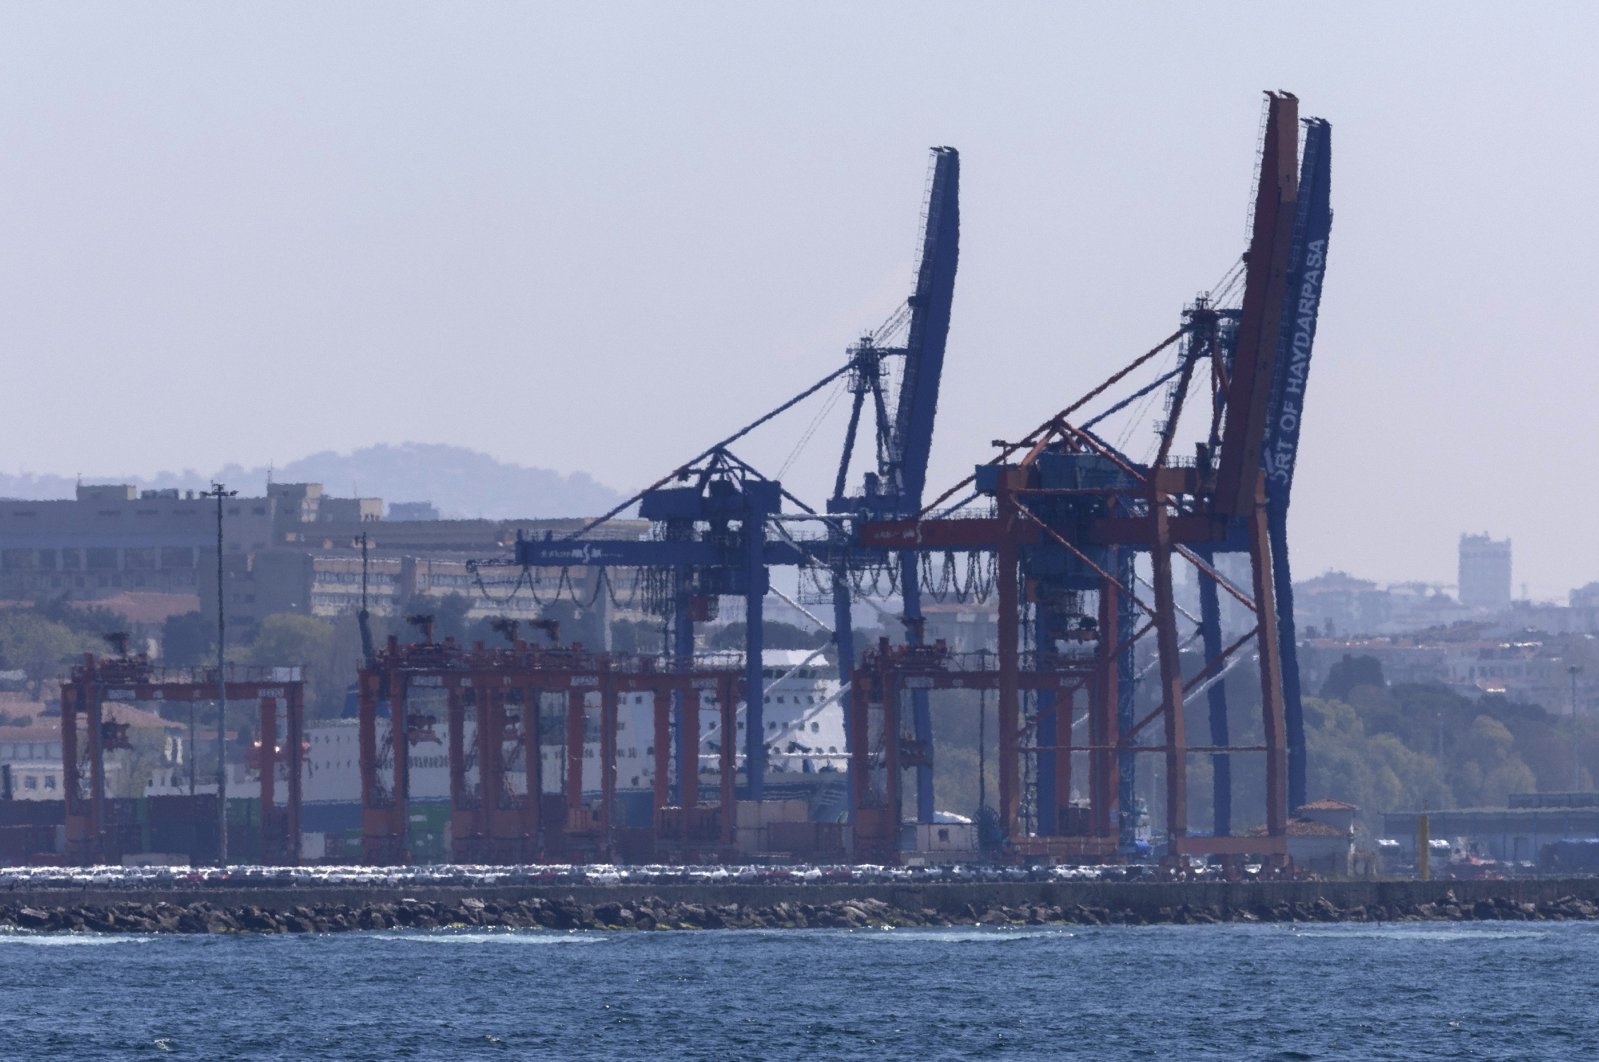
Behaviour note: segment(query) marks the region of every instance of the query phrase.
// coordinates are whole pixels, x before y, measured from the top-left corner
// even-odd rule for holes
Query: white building
[[[0,726],[0,775],[9,775],[11,798],[21,800],[61,800],[64,774],[61,748],[60,725]]]

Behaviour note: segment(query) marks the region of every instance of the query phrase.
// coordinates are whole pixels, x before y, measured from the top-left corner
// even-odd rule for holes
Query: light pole
[[[1577,677],[1582,668],[1577,665],[1569,665],[1568,670],[1571,687],[1571,710],[1572,732],[1573,766],[1573,793],[1581,790],[1580,779],[1581,770],[1578,744],[1577,721]]]
[[[217,771],[219,829],[218,840],[218,866],[224,868],[228,865],[228,835],[226,777],[226,696],[225,673],[225,613],[223,507],[224,499],[236,496],[238,491],[227,491],[222,483],[213,482],[211,490],[201,494],[205,497],[214,497],[216,501],[217,569],[217,691],[218,698],[217,747],[218,760]]]

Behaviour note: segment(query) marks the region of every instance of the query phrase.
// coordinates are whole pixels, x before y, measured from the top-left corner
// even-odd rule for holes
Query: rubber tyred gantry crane
[[[733,733],[740,675],[733,668],[664,669],[657,658],[515,642],[499,648],[434,641],[425,626],[423,643],[403,645],[393,637],[360,672],[359,728],[363,802],[363,858],[379,866],[409,863],[409,773],[412,750],[429,742],[442,747],[449,773],[452,859],[473,863],[523,863],[545,858],[610,859],[616,855],[619,698],[633,693],[653,695],[654,830],[665,847],[722,855],[732,847],[736,829],[733,743],[722,743],[718,759],[719,801],[713,805],[700,801],[697,743],[678,744],[676,764],[682,787],[678,806],[669,806],[666,784],[671,756],[669,704],[673,693],[694,712],[715,710],[722,733]],[[698,717],[677,718],[678,733],[699,734]],[[559,768],[545,777],[544,750],[557,748]],[[401,729],[379,723],[385,700],[390,718],[405,720]]]
[[[115,656],[85,655],[61,687],[61,716],[67,858],[85,866],[121,857],[107,818],[106,752],[130,747],[126,726],[104,717],[106,703],[187,703],[215,701],[219,690],[215,668],[158,668],[143,654],[129,654],[124,651]],[[260,772],[262,858],[284,866],[299,863],[303,767],[308,749],[304,737],[304,691],[298,668],[247,668],[230,666],[224,690],[229,701],[258,703],[259,739],[248,754],[249,764]],[[282,764],[286,778],[286,803],[281,806],[275,801],[278,766]]]

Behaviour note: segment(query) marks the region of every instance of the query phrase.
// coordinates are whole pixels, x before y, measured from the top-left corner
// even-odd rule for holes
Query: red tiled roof
[[[185,729],[183,725],[166,720],[156,713],[124,703],[116,702],[105,702],[102,709],[102,715],[105,720],[125,724],[137,729],[154,728],[177,730]]]
[[[1358,811],[1358,806],[1328,798],[1324,798],[1303,805],[1297,810],[1342,811]]]
[[[54,725],[33,725],[24,727],[14,726],[0,726],[0,742],[33,742],[59,740],[61,736],[61,730],[58,722]]]
[[[1290,819],[1286,826],[1286,832],[1289,837],[1313,837],[1346,838],[1350,836],[1348,831],[1331,825],[1302,819]]]
[[[154,729],[183,730],[185,725],[166,720],[154,712],[119,702],[106,702],[102,709],[103,720],[127,725],[134,729]],[[26,727],[0,726],[0,741],[55,739],[61,736],[60,718],[56,716]]]
[[[1311,837],[1346,838],[1350,836],[1349,831],[1334,826],[1305,819],[1290,818],[1285,827],[1285,834],[1290,837]],[[1267,830],[1264,826],[1256,826],[1249,831],[1252,836],[1263,836]]]

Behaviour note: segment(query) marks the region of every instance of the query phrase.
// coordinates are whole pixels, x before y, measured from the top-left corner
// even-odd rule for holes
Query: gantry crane
[[[719,442],[571,536],[518,539],[514,563],[524,568],[573,566],[647,569],[663,574],[671,589],[663,598],[671,620],[669,653],[676,668],[692,666],[695,624],[709,618],[719,596],[745,599],[745,795],[760,800],[767,760],[762,706],[763,638],[762,602],[771,587],[770,569],[780,565],[832,572],[840,674],[846,684],[853,666],[848,573],[857,565],[887,563],[886,552],[852,550],[851,518],[904,516],[920,509],[950,315],[958,240],[958,154],[952,147],[933,148],[916,285],[908,300],[870,340],[852,347],[844,364],[804,391]],[[847,375],[855,397],[830,513],[819,512],[736,456],[730,448],[747,434]],[[875,421],[876,465],[858,496],[845,495],[853,446],[868,395]],[[593,537],[594,530],[636,503],[655,531],[646,541]],[[908,628],[919,634],[920,607],[913,554],[900,559],[910,577],[900,579]],[[901,361],[898,395],[891,415],[883,376],[890,358]],[[820,536],[795,536],[785,525],[794,518],[815,520],[826,528]],[[697,741],[696,733],[679,728],[680,763],[694,762],[681,752]],[[918,718],[918,732],[931,738],[924,699]],[[931,773],[925,778],[925,814],[931,818]],[[902,348],[888,342],[903,329],[908,336]],[[688,710],[677,693],[676,718]]]
[[[999,697],[1000,822],[1016,853],[1102,856],[1116,849],[1129,795],[1120,777],[1132,753],[1159,753],[1165,767],[1168,856],[1259,854],[1280,863],[1286,853],[1284,684],[1267,488],[1267,446],[1277,444],[1267,422],[1276,414],[1286,297],[1294,265],[1300,187],[1297,100],[1287,93],[1271,93],[1268,102],[1242,301],[1227,344],[1221,342],[1221,315],[1202,305],[1173,335],[1017,442],[1003,444],[999,455],[911,520],[868,522],[860,528],[863,547],[906,550],[991,549],[997,557],[999,643],[994,682]],[[1253,837],[1193,836],[1187,825],[1187,761],[1190,753],[1265,753],[1265,835]],[[1162,379],[1172,386],[1153,461],[1135,462],[1074,417],[1184,338],[1177,368]],[[1184,700],[1218,675],[1251,639],[1258,653],[1264,744],[1192,746],[1185,735]],[[1207,657],[1196,674],[1183,675],[1173,584],[1174,560],[1189,562],[1256,615],[1253,631]],[[1123,692],[1133,643],[1153,635],[1158,673],[1157,708],[1134,720]],[[1088,755],[1090,800],[1086,816],[1065,815],[1054,780],[1070,773],[1072,753]],[[992,516],[929,517],[933,509],[973,482],[978,494],[992,498]],[[1038,767],[1038,833],[1023,837],[1021,759],[1030,753]],[[1208,396],[1210,408],[1191,459],[1173,453],[1183,412]],[[1204,554],[1247,552],[1252,576],[1248,588],[1235,587],[1205,560]],[[1134,553],[1148,554],[1150,593],[1143,594],[1130,564]],[[911,649],[904,667],[953,669]],[[1158,744],[1137,745],[1138,736],[1158,720],[1163,731]],[[1039,697],[1024,719],[1022,688],[1053,691]],[[1072,736],[1080,694],[1088,741]],[[897,731],[875,738],[884,751],[899,747]],[[882,705],[883,726],[897,726],[894,706]],[[897,686],[880,680],[873,693],[881,698]],[[888,829],[895,827],[899,810],[890,799]],[[1047,682],[1042,673],[1065,675],[1071,681]],[[1208,386],[1197,386],[1201,367],[1208,372]],[[1315,184],[1315,158],[1306,177]]]
[[[1287,750],[1288,807],[1291,811],[1306,803],[1306,753],[1287,527],[1287,515],[1305,409],[1304,403],[1325,271],[1332,216],[1330,204],[1330,124],[1322,118],[1305,119],[1305,138],[1302,150],[1288,274],[1283,296],[1277,358],[1262,452],[1280,652],[1282,656],[1284,715]],[[1190,331],[1190,341],[1217,342],[1230,366],[1237,314],[1215,311],[1202,302],[1189,312],[1206,327]],[[1214,657],[1221,649],[1219,586],[1202,572],[1199,578],[1202,635],[1206,657]],[[1213,755],[1214,833],[1231,834],[1231,768],[1227,753]],[[1229,740],[1225,685],[1213,680],[1207,689],[1211,743],[1223,747]],[[1199,554],[1209,561],[1209,551],[1200,549]]]
[[[878,336],[866,336],[850,351],[852,404],[842,455],[827,512],[850,516],[856,521],[907,518],[921,511],[952,305],[959,250],[959,156],[954,147],[934,148],[915,291],[890,326],[903,319],[909,323],[904,347],[885,347]],[[934,815],[931,717],[926,690],[912,692],[914,733],[918,749],[916,796],[918,821],[931,822]],[[849,570],[863,554],[846,548],[836,551],[832,583],[835,627],[843,676],[854,670]],[[906,551],[897,558],[903,615],[909,645],[922,645],[924,635],[917,553]],[[845,493],[862,410],[868,398],[876,415],[875,468],[865,473],[859,493]],[[900,358],[901,372],[893,416],[888,415],[885,374],[889,358]],[[835,524],[835,533],[846,534],[846,528]]]

